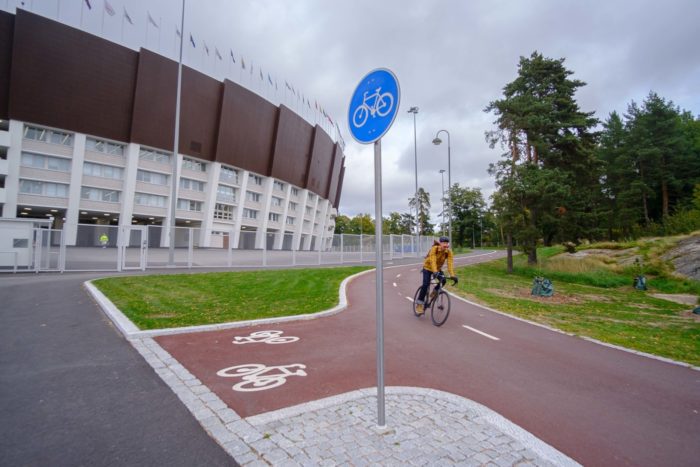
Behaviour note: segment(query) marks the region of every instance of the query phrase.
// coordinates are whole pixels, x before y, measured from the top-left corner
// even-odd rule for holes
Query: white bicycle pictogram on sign
[[[390,113],[393,107],[394,102],[394,98],[390,92],[381,93],[381,86],[375,90],[374,94],[368,95],[368,92],[364,92],[362,105],[358,106],[353,115],[353,123],[357,128],[361,128],[367,121],[369,116],[375,117],[375,114],[380,117],[384,117]],[[373,100],[374,98],[373,105],[367,104]]]
[[[272,330],[270,331],[259,331],[251,333],[249,336],[245,337],[236,336],[232,342],[232,343],[237,344],[258,343],[275,344],[282,344],[294,342],[299,340],[299,337],[291,336],[287,336],[281,337],[283,331]]]
[[[286,383],[286,379],[291,376],[308,376],[304,370],[306,366],[302,364],[294,364],[278,366],[267,366],[263,364],[244,364],[226,368],[218,371],[217,375],[221,377],[241,377],[242,381],[232,386],[233,391],[246,392],[260,391],[274,388],[282,385]]]

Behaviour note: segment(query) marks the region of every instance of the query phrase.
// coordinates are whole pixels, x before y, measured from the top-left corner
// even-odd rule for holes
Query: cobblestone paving
[[[445,465],[530,466],[579,465],[571,459],[484,406],[452,394],[429,389],[394,387],[386,388],[385,407],[387,427],[378,427],[376,389],[366,389],[243,419],[151,338],[131,339],[132,344],[170,387],[210,435],[241,465],[276,465],[285,466],[308,465]]]

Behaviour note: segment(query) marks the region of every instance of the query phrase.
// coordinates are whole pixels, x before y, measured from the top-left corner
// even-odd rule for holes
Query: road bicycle
[[[425,300],[424,307],[425,312],[429,307],[432,322],[436,326],[442,326],[446,321],[450,312],[450,299],[449,294],[442,289],[445,286],[447,279],[442,271],[439,271],[431,281]],[[416,304],[422,287],[418,287],[413,299],[413,311],[416,317],[422,316],[426,313],[418,313],[416,310]],[[453,286],[458,282],[453,277]]]

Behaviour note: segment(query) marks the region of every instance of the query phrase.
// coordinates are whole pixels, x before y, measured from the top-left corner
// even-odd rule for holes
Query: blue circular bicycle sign
[[[356,88],[350,102],[348,117],[350,131],[354,139],[361,144],[367,144],[375,142],[383,136],[391,126],[397,114],[400,98],[400,90],[398,81],[395,75],[388,69],[381,68],[372,71],[362,79]]]

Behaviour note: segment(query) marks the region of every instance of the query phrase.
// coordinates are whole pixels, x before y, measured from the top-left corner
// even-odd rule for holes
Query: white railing
[[[338,234],[312,239],[271,232],[260,238],[256,231],[222,232],[212,237],[211,247],[200,246],[200,228],[176,227],[173,264],[170,264],[169,231],[160,226],[127,226],[79,224],[65,227],[61,230],[33,229],[25,242],[17,244],[28,245],[30,251],[3,247],[0,253],[0,272],[89,271],[120,271],[124,269],[136,269],[143,270],[168,267],[183,268],[252,268],[306,265],[310,266],[340,264],[372,264],[375,260],[375,235]],[[384,235],[382,241],[385,260],[422,257],[432,244],[433,237],[421,237],[419,243],[413,235]]]

